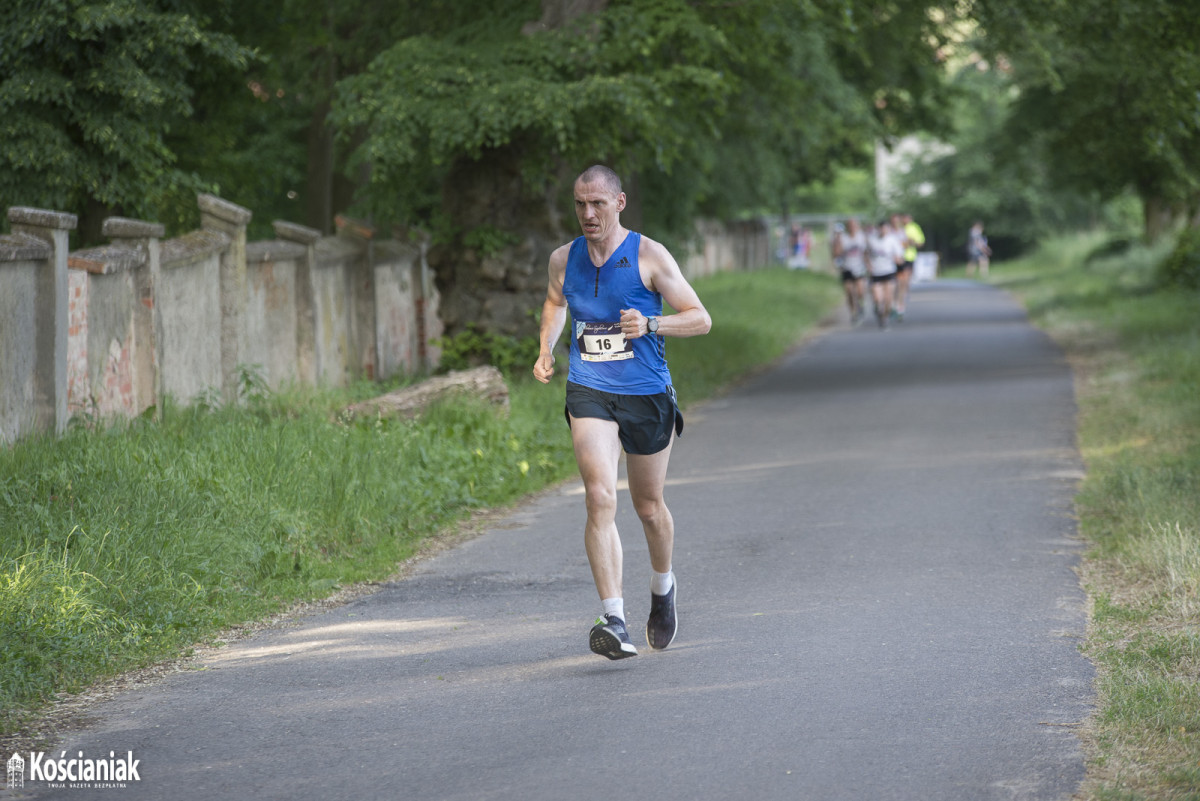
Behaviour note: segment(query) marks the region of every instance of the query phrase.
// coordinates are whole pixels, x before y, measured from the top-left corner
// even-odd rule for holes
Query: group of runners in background
[[[855,325],[864,319],[866,289],[869,284],[875,314],[879,327],[886,330],[892,320],[904,320],[914,265],[919,249],[925,245],[925,236],[921,228],[910,215],[897,213],[875,224],[851,219],[846,223],[836,225],[830,242],[835,265],[840,272],[852,321]]]
[[[858,325],[865,317],[866,288],[869,284],[875,315],[880,328],[887,329],[892,320],[904,320],[917,254],[925,245],[925,234],[909,213],[896,213],[876,224],[852,218],[845,223],[836,223],[830,243],[834,263],[841,276],[852,321]],[[991,252],[981,221],[976,221],[970,230],[967,242],[967,275],[987,276]]]

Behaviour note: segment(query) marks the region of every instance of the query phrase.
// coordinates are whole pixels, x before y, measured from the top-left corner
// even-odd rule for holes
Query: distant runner
[[[898,267],[903,261],[903,247],[894,235],[886,218],[880,222],[877,227],[869,228],[866,237],[871,289],[878,324],[881,329],[887,329],[894,296],[894,291]]]
[[[907,213],[899,216],[900,226],[897,230],[897,234],[902,238],[904,249],[904,259],[897,276],[895,308],[897,319],[903,320],[905,313],[918,252],[924,246],[926,238],[922,229],[913,219],[911,215]]]
[[[867,268],[865,259],[866,239],[857,219],[850,219],[841,230],[835,229],[832,248],[835,264],[839,270],[852,323],[857,325],[865,315],[864,305]]]
[[[977,271],[985,278],[988,273],[991,252],[987,238],[984,234],[984,227],[982,221],[977,221],[969,231],[967,247],[968,254],[967,275],[972,275]]]

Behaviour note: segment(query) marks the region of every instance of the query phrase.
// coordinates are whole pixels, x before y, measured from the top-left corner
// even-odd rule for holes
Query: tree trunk
[[[1144,233],[1147,243],[1154,244],[1166,233],[1170,230],[1176,218],[1176,210],[1174,206],[1160,196],[1143,196],[1144,222]]]
[[[324,121],[329,111],[329,102],[321,102],[315,108],[308,127],[307,138],[307,172],[305,186],[305,224],[327,235],[332,234],[334,213],[332,208],[333,188],[333,134],[326,127]]]
[[[95,246],[107,243],[107,239],[102,232],[103,222],[110,217],[122,215],[120,207],[115,208],[102,203],[94,198],[88,197],[83,211],[79,214],[75,237],[79,248]]]
[[[522,30],[527,34],[539,31],[560,28],[583,14],[596,13],[605,10],[608,5],[608,0],[542,0],[542,16],[539,21],[527,23]]]
[[[337,151],[334,132],[326,124],[337,82],[341,76],[338,61],[331,44],[326,43],[317,61],[318,65],[314,81],[317,93],[307,132],[307,172],[305,186],[305,224],[327,235],[333,233],[335,215],[340,209],[337,204]],[[331,41],[337,36],[333,6],[331,1],[324,17],[324,24]]]
[[[480,160],[459,159],[443,185],[442,208],[455,229],[451,240],[432,247],[427,256],[440,293],[440,311],[446,334],[452,336],[474,326],[484,331],[521,337],[537,334],[537,322],[532,314],[542,307],[548,281],[547,268],[550,253],[567,239],[558,197],[562,170],[546,176],[539,186],[528,186],[522,177],[523,153],[519,144],[485,152]]]
[[[431,248],[427,257],[440,293],[440,314],[448,337],[474,326],[483,331],[520,337],[537,335],[538,323],[535,316],[544,302],[548,278],[547,271],[549,254],[571,236],[562,221],[571,219],[569,196],[561,197],[563,188],[585,165],[560,165],[533,187],[523,179],[527,157],[542,159],[545,154],[529,152],[538,144],[516,141],[504,147],[485,151],[478,160],[460,158],[442,185],[442,210],[450,220],[454,233],[451,240]],[[582,15],[604,11],[609,0],[542,0],[542,18],[523,27],[524,33],[561,28]]]
[[[1196,194],[1191,196],[1188,203],[1187,216],[1187,223],[1190,228],[1200,228],[1200,194]]]
[[[509,391],[500,370],[492,366],[483,366],[471,370],[453,371],[444,376],[438,376],[409,387],[402,388],[373,399],[349,406],[344,411],[344,415],[351,418],[369,416],[413,418],[434,404],[457,396],[478,398],[496,407],[501,414],[507,415],[509,408]]]

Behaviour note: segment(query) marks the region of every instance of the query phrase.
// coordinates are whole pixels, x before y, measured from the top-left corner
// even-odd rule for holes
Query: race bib
[[[575,329],[580,357],[583,361],[596,362],[618,361],[634,358],[633,345],[632,341],[626,339],[621,330],[619,322],[576,322]]]

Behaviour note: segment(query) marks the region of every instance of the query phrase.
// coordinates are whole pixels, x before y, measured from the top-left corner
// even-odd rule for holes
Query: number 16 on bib
[[[617,361],[634,358],[633,345],[632,340],[627,340],[621,330],[619,322],[581,322],[576,323],[575,328],[581,360],[593,362]]]

